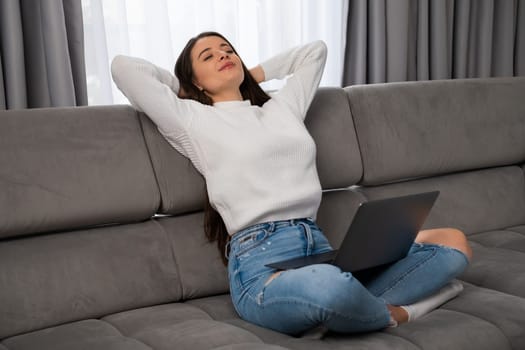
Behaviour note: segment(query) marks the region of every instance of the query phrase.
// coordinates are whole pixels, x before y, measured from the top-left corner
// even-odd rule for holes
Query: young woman
[[[205,178],[210,205],[205,212],[205,230],[209,239],[217,241],[222,254],[227,253],[231,295],[234,306],[241,317],[253,323],[291,334],[298,334],[318,326],[339,332],[358,332],[376,330],[414,319],[461,292],[461,283],[448,283],[464,270],[470,258],[471,252],[463,233],[453,228],[421,231],[407,257],[392,265],[364,283],[334,266],[321,264],[280,272],[267,268],[264,264],[298,256],[328,251],[332,249],[315,220],[321,197],[321,188],[315,164],[316,147],[303,122],[306,112],[319,84],[326,58],[326,45],[320,41],[288,50],[248,71],[228,40],[218,33],[205,32],[190,40],[178,58],[175,69],[176,78],[167,71],[141,59],[121,56],[115,57],[111,66],[114,81],[134,106],[148,114],[171,145],[190,160]],[[258,86],[261,81],[288,77],[286,85],[270,97]]]

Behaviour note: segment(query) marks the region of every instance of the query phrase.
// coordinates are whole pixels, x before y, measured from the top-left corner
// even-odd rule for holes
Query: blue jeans
[[[467,256],[455,249],[436,245],[414,243],[407,256],[401,260],[366,276],[355,276],[351,273],[342,271],[338,267],[327,264],[319,264],[285,271],[268,283],[269,277],[277,270],[264,266],[268,263],[333,250],[318,226],[310,219],[294,219],[257,224],[236,233],[231,239],[228,268],[231,296],[235,309],[243,319],[261,326],[294,335],[320,325],[336,332],[362,332],[382,329],[389,325],[390,315],[386,305],[403,305],[413,303],[435,292],[462,272],[468,264]]]

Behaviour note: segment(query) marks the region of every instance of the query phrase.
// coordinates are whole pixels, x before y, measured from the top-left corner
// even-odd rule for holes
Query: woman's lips
[[[222,70],[230,68],[234,66],[234,63],[232,62],[228,62],[224,64],[219,70],[219,71],[223,71]]]

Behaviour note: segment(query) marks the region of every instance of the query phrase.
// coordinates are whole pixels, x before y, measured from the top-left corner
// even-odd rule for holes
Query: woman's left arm
[[[289,76],[284,87],[279,90],[276,96],[290,106],[294,113],[304,119],[307,110],[319,85],[326,60],[327,52],[327,48],[324,42],[319,40],[308,44],[290,49],[279,54],[255,67],[252,74],[256,80],[261,78],[265,81],[273,79],[282,79]]]
[[[249,70],[252,76],[256,81],[257,83],[261,83],[265,81],[265,74],[263,69],[261,65],[257,65],[257,66]]]

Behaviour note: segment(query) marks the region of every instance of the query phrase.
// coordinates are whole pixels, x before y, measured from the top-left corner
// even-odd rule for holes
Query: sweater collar
[[[218,108],[225,109],[235,108],[242,107],[251,106],[251,104],[250,100],[237,101],[235,100],[233,101],[229,101],[217,102],[213,104],[213,106]]]

